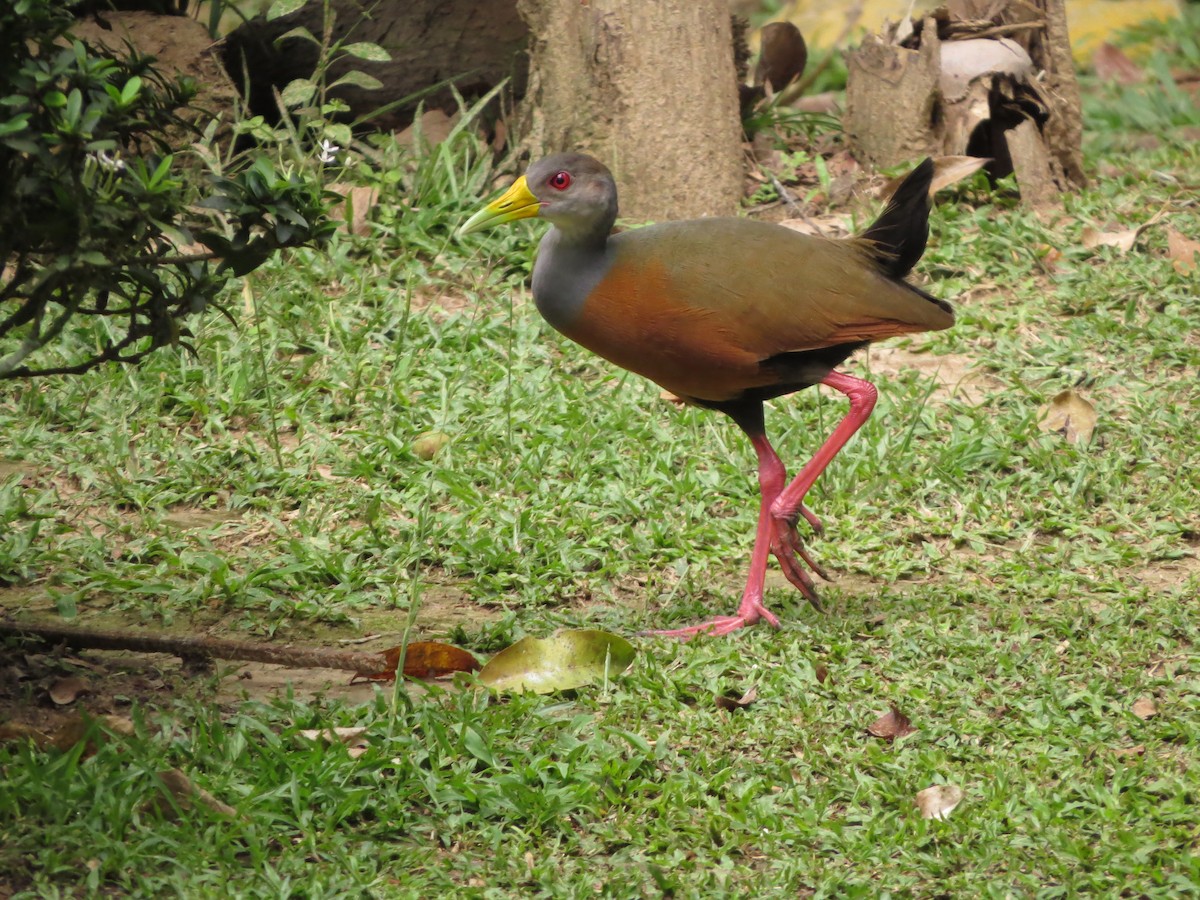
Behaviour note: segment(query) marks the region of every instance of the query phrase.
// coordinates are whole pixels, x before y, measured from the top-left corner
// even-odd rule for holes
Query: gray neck
[[[533,273],[532,286],[535,303],[542,316],[559,331],[566,331],[579,314],[586,299],[611,267],[611,254],[607,247],[607,232],[598,242],[594,237],[584,241],[575,240],[556,227],[552,227],[541,240]]]

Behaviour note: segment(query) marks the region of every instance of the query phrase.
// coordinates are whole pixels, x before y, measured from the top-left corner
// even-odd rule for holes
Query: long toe
[[[700,635],[722,636],[755,623],[740,615],[735,616],[721,616],[706,622],[677,629],[655,630],[645,632],[641,634],[678,638],[686,641]]]

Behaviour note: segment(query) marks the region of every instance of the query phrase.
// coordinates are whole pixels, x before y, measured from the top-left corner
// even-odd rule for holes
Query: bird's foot
[[[802,503],[799,508],[799,512],[809,524],[815,535],[820,536],[824,534],[824,526],[821,520],[810,510],[805,506]]]
[[[801,558],[822,580],[831,580],[823,567],[814,560],[803,544],[795,527],[794,521],[783,517],[773,519],[773,533],[771,543],[771,550],[778,560],[784,575],[792,585],[798,589],[816,610],[824,612],[812,578],[800,563]]]
[[[641,634],[679,638],[685,641],[699,635],[722,636],[764,620],[777,630],[780,626],[779,619],[765,607],[761,598],[745,597],[741,604],[736,615],[716,617],[709,621],[695,625],[677,629],[646,631]]]

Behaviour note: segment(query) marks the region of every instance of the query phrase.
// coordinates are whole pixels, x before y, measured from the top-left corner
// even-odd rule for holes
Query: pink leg
[[[877,391],[872,384],[864,380],[838,372],[832,372],[821,382],[847,395],[850,402],[850,411],[818,451],[790,484],[777,497],[771,509],[771,516],[794,536],[794,524],[804,509],[803,501],[808,491],[836,455],[869,417],[876,403]]]
[[[649,632],[653,634],[688,639],[699,634],[724,635],[763,619],[774,627],[779,628],[779,619],[767,609],[763,602],[765,575],[769,553],[773,550],[775,524],[771,511],[786,482],[786,470],[763,432],[748,432],[758,457],[760,486],[762,495],[754,547],[745,589],[737,613],[732,616],[719,616],[707,622],[684,628]]]

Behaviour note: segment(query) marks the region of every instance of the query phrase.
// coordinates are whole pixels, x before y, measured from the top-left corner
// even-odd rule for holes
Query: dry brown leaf
[[[715,701],[717,708],[729,711],[746,708],[754,703],[757,699],[757,690],[754,685],[739,698],[734,696],[732,692],[722,695],[716,696]]]
[[[1146,751],[1145,744],[1140,744],[1133,747],[1125,748],[1117,748],[1112,751],[1115,756],[1123,758],[1136,758],[1144,755]]]
[[[57,680],[51,686],[48,692],[51,700],[57,705],[61,706],[71,704],[81,695],[90,691],[86,682],[78,676],[68,676]]]
[[[963,156],[942,156],[934,159],[934,172],[929,190],[931,197],[939,191],[968,177],[983,168],[991,160],[985,157]],[[880,197],[889,198],[893,195],[907,177],[908,172],[889,181],[879,192]]]
[[[440,452],[450,441],[450,435],[440,431],[431,431],[420,434],[413,442],[412,447],[414,455],[423,460],[430,460]]]
[[[1144,75],[1140,68],[1121,50],[1109,42],[1102,42],[1093,53],[1092,61],[1096,76],[1103,81],[1112,81],[1122,84],[1134,84],[1140,82],[1144,79]]]
[[[396,142],[402,146],[413,147],[416,143],[418,129],[423,140],[430,147],[435,147],[446,140],[449,136],[459,118],[457,111],[453,116],[447,116],[445,112],[437,108],[426,110],[417,122],[395,135]]]
[[[343,203],[331,210],[331,218],[342,220],[339,229],[362,237],[371,231],[366,219],[371,211],[376,205],[380,194],[376,187],[339,183],[329,185],[330,189],[346,198]]]
[[[880,716],[866,728],[870,735],[890,741],[915,733],[919,730],[912,727],[909,718],[900,712],[896,707],[892,707],[888,712]]]
[[[927,788],[915,794],[915,802],[923,818],[945,820],[961,801],[964,795],[960,787],[950,784],[939,784]]]
[[[425,680],[439,678],[459,672],[472,672],[481,669],[479,661],[469,652],[455,646],[435,641],[422,641],[409,644],[406,649],[403,674],[407,677]],[[374,681],[393,681],[398,664],[401,647],[394,647],[382,652],[385,662],[385,668],[378,672],[371,673],[357,672],[351,683],[361,680]]]
[[[306,729],[296,732],[302,737],[311,741],[332,744],[341,743],[350,744],[356,741],[368,730],[364,727],[335,727],[324,729]]]
[[[41,731],[31,726],[18,722],[10,721],[0,725],[0,743],[13,742],[23,740],[30,740],[37,749],[44,749],[53,744],[50,737]]]
[[[1200,252],[1200,242],[1186,237],[1170,226],[1167,230],[1168,248],[1168,256],[1178,274],[1185,275],[1197,267],[1197,256]]]
[[[1149,697],[1140,697],[1132,704],[1132,711],[1134,715],[1143,720],[1150,718],[1158,714],[1158,709],[1153,699]]]
[[[107,739],[107,733],[128,737],[135,735],[135,729],[131,720],[123,717],[108,715],[92,717],[82,713],[74,718],[62,723],[51,736],[53,746],[62,752],[72,748],[87,736],[94,721],[98,721],[103,727],[93,735],[101,742]],[[96,749],[96,742],[89,742],[85,755],[92,755]]]
[[[1135,228],[1110,231],[1103,231],[1091,226],[1085,227],[1081,233],[1081,244],[1086,249],[1094,249],[1100,246],[1114,246],[1123,252],[1127,252],[1132,249],[1141,233],[1156,224],[1165,215],[1165,210],[1161,209],[1148,220]]]
[[[831,683],[828,669],[826,665],[822,663],[818,663],[814,668],[815,676],[819,684]]]
[[[1076,445],[1090,441],[1099,417],[1094,406],[1073,390],[1069,389],[1059,393],[1047,404],[1040,411],[1038,426],[1041,431],[1062,434],[1069,443]]]
[[[198,803],[221,814],[237,819],[240,815],[236,809],[222,802],[206,790],[197,786],[179,769],[172,769],[157,773],[159,778],[181,808],[187,809]]]

